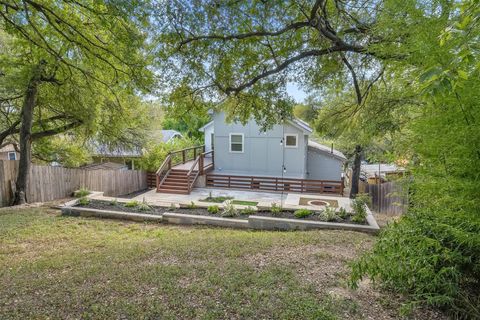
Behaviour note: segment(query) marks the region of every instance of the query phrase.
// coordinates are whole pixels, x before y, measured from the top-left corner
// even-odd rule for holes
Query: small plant
[[[188,209],[196,209],[197,207],[197,206],[192,200],[188,206]]]
[[[253,215],[255,213],[255,209],[253,207],[249,206],[248,207],[240,210],[240,214],[243,215]]]
[[[210,191],[208,198],[201,199],[198,201],[205,202],[222,203],[227,200],[232,200],[233,198],[234,197],[227,196],[223,196],[213,197]]]
[[[142,203],[141,202],[138,206],[138,210],[143,211],[148,211],[152,210],[152,208],[146,201],[144,197]]]
[[[86,197],[85,196],[81,197],[78,201],[78,204],[82,205],[80,206],[85,206],[89,204],[90,200]]]
[[[367,210],[366,206],[370,204],[371,200],[368,194],[363,193],[361,194],[357,194],[356,198],[352,201],[352,206],[354,213],[352,216],[352,222],[361,223],[365,223],[367,214]]]
[[[294,216],[297,218],[304,218],[309,216],[313,214],[314,213],[310,210],[306,209],[299,209],[294,212]]]
[[[271,203],[271,206],[270,211],[273,215],[277,215],[282,212],[282,207],[278,205],[275,203]]]
[[[213,206],[208,206],[207,211],[212,214],[218,214],[220,210],[218,205],[211,205]]]
[[[172,202],[167,210],[170,211],[175,211],[176,209],[176,205],[173,203]]]
[[[118,202],[116,198],[112,200],[108,203],[112,206],[116,206],[118,203]]]
[[[331,207],[326,207],[322,213],[322,214],[326,221],[332,222],[337,220],[337,215],[335,209]]]
[[[341,207],[338,211],[337,216],[338,214],[338,217],[344,220],[347,219],[350,214],[344,207]]]
[[[227,200],[226,202],[225,200],[225,204],[221,215],[224,217],[234,217],[238,216],[238,211],[233,204],[231,200]]]
[[[74,192],[74,197],[79,198],[85,197],[86,196],[90,194],[91,192],[87,189],[82,187],[78,190]]]
[[[124,204],[124,207],[130,208],[134,208],[139,206],[139,202],[135,200],[131,200]]]

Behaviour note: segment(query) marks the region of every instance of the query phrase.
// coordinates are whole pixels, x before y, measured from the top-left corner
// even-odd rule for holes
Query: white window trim
[[[245,146],[244,139],[244,134],[242,133],[230,133],[229,136],[229,152],[232,153],[244,153]],[[232,135],[240,135],[242,138],[242,151],[232,151]]]
[[[298,134],[285,134],[284,137],[284,144],[285,148],[298,148]],[[287,136],[295,136],[295,140],[296,144],[293,146],[288,146],[287,143]]]
[[[7,156],[8,160],[11,160],[10,157],[11,154],[14,154],[14,159],[12,160],[17,160],[16,152],[8,152]]]

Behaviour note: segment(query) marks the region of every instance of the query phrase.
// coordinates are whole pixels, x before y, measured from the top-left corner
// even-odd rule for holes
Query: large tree
[[[170,1],[159,19],[162,43],[159,54],[162,59],[164,79],[170,84],[172,80],[187,84],[195,93],[202,92],[211,98],[224,102],[229,114],[245,120],[253,115],[257,120],[266,119],[270,122],[276,122],[283,110],[271,107],[285,99],[286,83],[295,81],[307,90],[320,90],[327,84],[336,86],[338,90],[352,88],[355,93],[355,103],[361,104],[371,87],[370,83],[378,78],[381,59],[396,54],[376,49],[379,43],[391,41],[386,33],[377,28],[378,15],[383,6],[383,2],[371,1],[330,1],[326,0],[308,1],[224,1],[201,0],[195,1]]]
[[[148,84],[149,74],[146,68],[147,60],[143,50],[146,36],[141,30],[147,22],[141,6],[129,1],[116,2],[43,0],[0,1],[0,27],[6,35],[2,40],[10,42],[9,53],[1,56],[0,66],[2,87],[2,113],[6,120],[1,129],[0,138],[4,140],[17,133],[21,152],[19,171],[16,183],[15,204],[26,203],[26,190],[31,158],[31,145],[33,140],[64,132],[82,126],[86,132],[94,133],[101,123],[111,128],[124,120],[129,101]]]

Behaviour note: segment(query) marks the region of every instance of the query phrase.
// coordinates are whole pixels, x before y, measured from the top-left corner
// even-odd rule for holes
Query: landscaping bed
[[[223,209],[216,206],[211,206],[207,208],[198,207],[193,204],[188,207],[176,208],[171,208],[152,206],[142,202],[132,201],[127,202],[107,201],[91,199],[87,201],[81,201],[75,206],[93,209],[114,211],[149,214],[160,215],[166,212],[173,212],[183,214],[240,219],[248,219],[248,216],[253,215],[266,217],[290,219],[330,222],[367,225],[365,220],[355,220],[351,213],[344,212],[336,212],[332,209],[327,209],[324,211],[313,211],[302,209],[296,211],[290,210],[283,210],[277,206],[272,206],[271,210],[262,210],[256,211],[251,207],[244,209],[238,209],[232,206],[227,209]]]

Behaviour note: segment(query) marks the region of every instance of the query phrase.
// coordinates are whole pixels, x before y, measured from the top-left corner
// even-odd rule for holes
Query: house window
[[[297,148],[298,146],[298,136],[295,134],[286,134],[285,137],[285,147],[288,148]]]
[[[17,160],[16,155],[16,153],[14,152],[8,152],[8,159],[11,160]]]
[[[244,149],[243,144],[244,146],[244,135],[240,133],[231,133],[230,136],[230,152],[235,153],[243,153]]]

